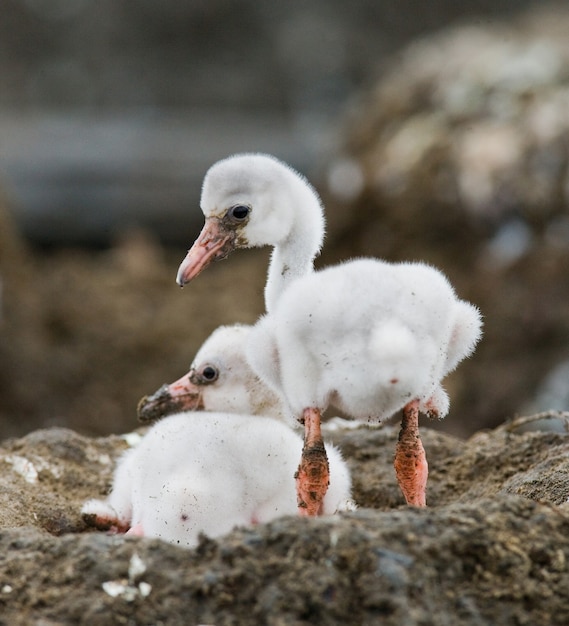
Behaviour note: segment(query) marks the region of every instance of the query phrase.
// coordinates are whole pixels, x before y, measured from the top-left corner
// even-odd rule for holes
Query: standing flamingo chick
[[[133,534],[159,538],[176,545],[191,547],[196,546],[200,532],[215,537],[225,534],[237,525],[267,522],[280,516],[297,514],[295,491],[290,479],[295,468],[302,444],[301,438],[286,425],[272,418],[211,412],[205,420],[203,414],[189,412],[166,417],[151,428],[138,446],[126,452],[119,462],[115,472],[112,491],[106,500],[89,500],[83,505],[82,514],[87,523],[101,529],[113,528]],[[333,482],[323,501],[323,513],[328,514],[350,507],[351,476],[338,450],[330,448],[330,470]]]
[[[389,264],[375,259],[360,259],[307,275],[291,284],[282,296],[273,312],[263,317],[254,328],[248,343],[248,361],[264,381],[282,396],[292,415],[305,424],[307,445],[317,457],[321,446],[320,415],[331,404],[358,420],[378,422],[403,409],[402,429],[396,451],[395,466],[399,484],[408,503],[419,506],[426,505],[427,465],[424,450],[418,434],[418,412],[423,412],[432,417],[442,418],[448,413],[449,399],[441,384],[442,379],[473,351],[481,331],[480,315],[474,306],[457,298],[446,278],[436,269],[420,263]],[[320,459],[316,470],[312,469],[311,459],[302,460],[300,475],[309,487],[299,486],[302,501],[310,511],[317,512],[327,479],[325,463]],[[307,476],[322,473],[316,481],[318,488]]]

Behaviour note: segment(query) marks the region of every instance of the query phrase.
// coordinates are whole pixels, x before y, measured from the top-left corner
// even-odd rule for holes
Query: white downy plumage
[[[251,334],[247,351],[248,359],[253,368],[275,391],[283,394],[291,414],[300,419],[306,407],[317,407],[322,410],[332,404],[356,419],[376,422],[390,417],[412,400],[419,400],[419,410],[442,419],[448,413],[449,399],[441,384],[442,378],[473,350],[480,333],[480,317],[475,307],[456,298],[452,288],[441,272],[422,264],[391,264],[372,259],[361,259],[306,275],[289,286],[273,311],[258,322]]]
[[[283,291],[295,279],[313,271],[313,263],[323,244],[325,225],[323,208],[315,191],[304,177],[283,163],[268,155],[256,154],[242,154],[219,161],[208,170],[202,186],[201,207],[206,219],[206,226],[178,270],[177,281],[182,287],[213,260],[223,258],[236,248],[272,246],[273,250],[265,291],[266,310],[271,312]]]
[[[164,385],[152,395],[144,397],[139,404],[138,411],[139,421],[146,423],[173,413],[184,411],[202,409],[206,411],[215,411],[269,416],[284,419],[282,402],[279,397],[266,386],[252,370],[245,357],[245,349],[252,327],[243,323],[218,327],[203,344],[197,353],[187,373],[173,383]]]
[[[297,502],[292,478],[296,469],[302,445],[301,438],[282,422],[269,417],[216,413],[187,412],[166,417],[153,426],[138,445],[124,454],[116,468],[112,492],[106,500],[88,500],[81,512],[90,523],[100,528],[116,527],[120,529],[132,528],[147,537],[157,537],[171,543],[186,547],[196,546],[200,532],[212,537],[227,533],[237,525],[266,522],[280,516],[297,514]],[[323,513],[328,514],[351,507],[350,500],[350,474],[338,450],[330,446],[329,453],[332,483],[324,500]]]

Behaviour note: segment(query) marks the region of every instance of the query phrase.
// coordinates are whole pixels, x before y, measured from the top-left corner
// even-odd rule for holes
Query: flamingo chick
[[[477,308],[457,298],[449,282],[438,270],[420,263],[390,264],[374,259],[357,260],[314,273],[313,262],[322,245],[325,225],[321,200],[305,178],[272,156],[242,153],[215,163],[204,178],[200,205],[205,216],[204,228],[178,269],[177,282],[182,286],[197,276],[213,260],[224,258],[234,249],[269,245],[273,247],[265,293],[267,316],[259,322],[249,354],[251,365],[283,398],[305,428],[305,443],[298,474],[298,500],[308,515],[319,513],[328,482],[326,456],[320,432],[320,414],[330,402],[356,419],[378,421],[403,408],[402,428],[396,450],[395,467],[400,487],[408,504],[425,506],[427,463],[418,430],[418,411],[442,418],[448,413],[449,400],[441,385],[441,378],[472,352],[481,334],[481,319]]]
[[[149,423],[165,416],[183,411],[200,410],[270,416],[283,419],[283,407],[279,397],[270,390],[251,369],[245,357],[245,348],[252,327],[248,325],[237,324],[218,327],[203,344],[197,353],[187,373],[173,383],[163,385],[152,395],[143,397],[139,403],[137,412],[139,421],[143,423]]]
[[[440,382],[464,358],[472,352],[480,334],[480,317],[476,307],[458,299],[445,277],[436,269],[420,263],[389,264],[375,259],[360,259],[310,274],[296,280],[282,295],[273,312],[263,317],[253,329],[247,348],[248,360],[253,368],[272,389],[281,394],[292,415],[305,423],[308,450],[320,448],[319,424],[321,413],[331,404],[358,420],[378,423],[403,409],[402,427],[396,450],[395,467],[399,484],[408,504],[420,506],[426,505],[427,462],[418,431],[418,411],[440,419],[448,413],[449,399]],[[322,473],[322,487],[326,479],[321,453],[310,452],[318,457],[316,473]],[[308,490],[316,493],[314,507],[316,511],[324,489],[318,490],[312,485]],[[313,463],[309,461],[305,472],[312,472]]]
[[[129,534],[160,538],[170,543],[186,547],[196,546],[200,532],[215,537],[225,534],[237,525],[267,522],[280,516],[297,514],[296,495],[290,479],[294,471],[302,443],[301,438],[282,422],[269,417],[214,413],[204,419],[203,414],[188,412],[166,417],[151,428],[138,446],[126,452],[120,460],[115,471],[112,491],[106,500],[88,500],[80,510],[87,523],[103,530],[111,528],[123,532],[130,528]],[[323,501],[323,513],[328,514],[351,507],[349,500],[351,485],[349,471],[338,450],[329,448],[330,470],[333,482]]]

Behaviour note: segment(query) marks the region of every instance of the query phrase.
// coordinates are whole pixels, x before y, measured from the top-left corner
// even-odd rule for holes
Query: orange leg
[[[403,416],[395,456],[394,465],[398,482],[408,505],[423,507],[426,506],[426,488],[428,473],[428,466],[425,451],[419,435],[418,418],[419,414],[418,401],[412,401],[403,408]]]
[[[297,492],[297,498],[299,514],[303,516],[315,516],[321,514],[323,499],[329,486],[329,464],[321,433],[319,409],[310,408],[304,410],[303,417],[305,430],[304,443],[300,464],[295,475]]]

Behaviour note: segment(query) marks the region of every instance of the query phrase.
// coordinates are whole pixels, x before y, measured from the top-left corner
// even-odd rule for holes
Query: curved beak
[[[220,218],[214,217],[210,217],[205,220],[204,227],[179,267],[176,279],[176,282],[182,287],[202,272],[211,262],[225,258],[235,247],[236,234],[234,230],[229,230],[225,227]]]
[[[137,409],[137,416],[139,421],[143,423],[148,423],[172,414],[184,411],[204,409],[203,399],[201,393],[201,388],[191,382],[188,373],[170,385],[166,384],[162,385],[155,393],[149,396],[145,396],[139,401]]]

